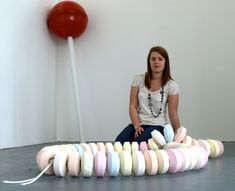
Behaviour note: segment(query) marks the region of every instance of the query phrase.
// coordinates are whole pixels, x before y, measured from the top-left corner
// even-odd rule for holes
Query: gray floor
[[[60,178],[53,176],[44,175],[36,182],[30,185],[26,186],[7,184],[2,183],[3,179],[12,180],[19,180],[31,178],[37,175],[39,172],[36,166],[35,157],[38,151],[45,146],[50,144],[44,144],[8,149],[0,150],[0,191],[17,190],[35,190],[42,191],[51,190],[63,191],[61,190],[74,191],[72,190],[81,191],[88,191],[92,190],[101,191],[105,191],[110,190],[115,191],[126,190],[131,191],[157,190],[162,191],[166,190],[179,191],[187,190],[194,191],[198,190],[202,191],[217,190],[223,191],[230,190],[234,190],[235,182],[235,142],[224,142],[225,152],[222,157],[215,159],[209,159],[208,165],[202,169],[177,173],[175,174],[170,174],[151,176],[133,177],[135,176],[125,177],[119,177],[113,178],[109,177],[99,178],[96,177],[86,178],[81,177],[77,178],[65,177],[67,178]],[[52,144],[58,144],[57,142]]]

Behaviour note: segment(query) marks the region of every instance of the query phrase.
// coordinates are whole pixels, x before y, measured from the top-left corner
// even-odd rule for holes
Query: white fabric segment
[[[82,157],[81,158],[81,172],[84,177],[91,177],[93,170],[93,164],[94,166],[93,161],[93,155],[91,151],[84,151],[84,153]]]
[[[189,155],[189,153],[184,149],[186,148],[178,148],[178,151],[181,152],[184,158],[185,159],[183,164],[182,165],[182,169],[181,167],[180,171],[184,171],[188,170],[189,166],[190,166],[190,162],[191,158]]]
[[[191,157],[189,169],[188,167],[188,170],[191,170],[195,168],[197,162],[197,158],[192,149],[190,148],[185,148],[187,152],[188,152],[190,157]]]
[[[151,133],[151,135],[153,139],[156,143],[162,147],[166,144],[166,141],[162,134],[158,131],[157,130],[153,130]]]
[[[205,149],[205,152],[206,150],[208,157],[210,154],[210,148],[209,143],[205,140],[199,139],[198,141],[200,146]]]
[[[203,164],[202,164],[201,168],[203,168],[207,165],[208,161],[208,156],[209,158],[208,154],[204,148],[200,147],[198,147],[200,150],[204,158]]]
[[[132,153],[132,157],[133,171],[135,176],[141,176],[145,175],[145,168],[146,168],[144,155],[143,154],[141,151],[133,151]]]
[[[194,169],[198,169],[202,168],[205,162],[205,158],[204,153],[202,153],[201,147],[193,147],[193,148],[195,151],[195,153],[197,157],[197,162],[194,168]]]
[[[53,163],[53,167],[55,175],[57,176],[64,177],[66,175],[67,171],[67,167],[68,153],[65,151],[60,151],[56,153]]]

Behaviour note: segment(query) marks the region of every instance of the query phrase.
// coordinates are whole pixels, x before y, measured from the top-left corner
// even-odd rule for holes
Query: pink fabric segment
[[[94,159],[94,167],[95,175],[98,177],[103,177],[105,175],[106,167],[106,161],[107,161],[106,157],[106,153],[103,151],[98,151],[96,154],[96,155]]]
[[[154,151],[152,150],[147,150],[143,152],[145,153],[144,154],[146,170],[145,171],[147,175],[155,175],[157,174],[158,166],[158,162],[157,157]]]
[[[186,128],[182,127],[180,127],[180,128],[176,130],[174,138],[174,141],[180,143],[184,140],[185,137],[187,132]]]
[[[78,152],[71,152],[69,153],[68,154],[68,158],[67,165],[68,171],[68,175],[73,176],[79,176],[80,170],[80,157]]]
[[[182,156],[178,150],[176,149],[167,149],[166,151],[169,157],[169,166],[168,173],[175,173],[179,171],[180,171],[180,170],[182,166]]]
[[[192,143],[192,137],[188,135],[186,135],[182,142],[183,143],[189,145],[193,144]]]
[[[139,148],[141,152],[145,152],[143,151],[148,150],[148,146],[146,142],[145,141],[141,141],[143,142],[140,142]]]

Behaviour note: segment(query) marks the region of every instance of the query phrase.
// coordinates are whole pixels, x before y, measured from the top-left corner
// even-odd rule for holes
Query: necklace
[[[161,97],[161,105],[158,112],[156,113],[158,114],[154,114],[153,107],[153,105],[151,95],[152,94],[148,93],[148,99],[147,97],[148,101],[148,105],[150,110],[153,117],[155,118],[159,117],[160,113],[161,114],[163,106],[164,91],[163,86],[160,91]]]

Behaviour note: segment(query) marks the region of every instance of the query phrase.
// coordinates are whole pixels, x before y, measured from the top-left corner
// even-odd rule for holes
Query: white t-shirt
[[[133,80],[131,86],[136,87],[138,87],[139,90],[138,95],[138,112],[140,123],[140,125],[159,125],[163,126],[168,123],[167,122],[167,116],[166,118],[167,112],[166,108],[167,104],[167,97],[170,95],[176,95],[179,93],[179,89],[178,85],[175,81],[171,80],[170,80],[165,84],[164,89],[163,105],[161,103],[161,96],[160,92],[162,88],[156,91],[152,92],[148,90],[144,83],[145,76],[146,75],[142,74],[140,75],[136,75]],[[162,110],[160,115],[156,118],[153,116],[150,110],[148,98],[148,94],[151,94],[151,101],[153,105],[152,107],[154,115],[156,116],[161,106],[162,105]]]

